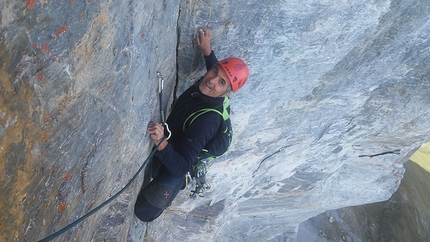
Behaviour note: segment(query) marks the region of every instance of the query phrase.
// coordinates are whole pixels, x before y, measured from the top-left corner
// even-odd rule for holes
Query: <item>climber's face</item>
[[[223,69],[217,64],[215,64],[206,74],[203,78],[199,85],[199,89],[204,95],[212,97],[222,97],[227,96],[231,89],[231,85],[230,83],[227,75]]]

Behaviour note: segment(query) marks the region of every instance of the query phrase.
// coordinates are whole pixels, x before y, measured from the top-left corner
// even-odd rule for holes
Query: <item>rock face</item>
[[[178,11],[178,4],[156,1],[127,1],[119,2],[95,1],[27,1],[27,6],[21,1],[2,2],[1,48],[1,97],[0,106],[2,134],[0,168],[2,173],[0,182],[3,193],[0,204],[2,209],[0,241],[36,241],[60,229],[97,206],[121,189],[133,175],[146,158],[151,147],[145,128],[149,120],[159,120],[156,71],[159,70],[170,83],[164,88],[167,94],[172,93],[176,74],[176,26]],[[67,232],[60,240],[65,241],[75,238],[80,241],[120,238],[127,238],[129,230],[137,221],[131,209],[143,179],[139,180],[127,192],[104,210]],[[168,98],[165,94],[165,105]]]
[[[404,164],[406,170],[404,176],[398,189],[388,201],[352,207],[343,208],[325,212],[300,224],[297,236],[297,241],[423,241],[427,241],[430,236],[430,194],[427,189],[430,185],[430,143],[425,143],[418,151],[414,153],[409,161]]]
[[[1,216],[0,241],[32,241],[41,239],[69,224],[109,198],[127,183],[147,157],[152,145],[144,130],[149,120],[159,120],[156,71],[160,70],[165,79],[164,106],[168,109],[176,86],[178,95],[197,78],[204,74],[203,58],[193,41],[194,32],[201,25],[209,26],[213,31],[213,48],[219,58],[238,55],[248,63],[251,74],[248,84],[231,98],[234,139],[230,152],[211,165],[209,177],[212,187],[203,197],[193,200],[188,197],[189,189],[182,192],[161,217],[152,223],[141,223],[133,214],[132,208],[143,179],[143,174],[118,198],[103,209],[61,236],[59,241],[88,241],[92,240],[147,241],[175,240],[180,241],[282,241],[295,240],[298,223],[327,210],[387,200],[396,190],[403,175],[403,163],[408,160],[410,152],[429,139],[430,131],[430,79],[430,4],[427,0],[407,1],[396,0],[300,1],[174,1],[29,1],[1,2],[0,73],[0,156]]]

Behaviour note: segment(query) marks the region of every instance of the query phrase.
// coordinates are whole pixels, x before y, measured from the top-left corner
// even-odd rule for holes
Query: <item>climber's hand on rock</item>
[[[205,56],[209,56],[210,55],[212,51],[211,46],[211,40],[212,32],[209,28],[205,27],[202,27],[198,29],[198,33],[196,37],[196,40],[197,44]]]

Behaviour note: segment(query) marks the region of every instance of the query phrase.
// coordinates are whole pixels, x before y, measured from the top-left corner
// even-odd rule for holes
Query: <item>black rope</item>
[[[164,137],[159,143],[152,151],[148,157],[143,163],[139,169],[129,182],[118,192],[113,196],[97,207],[83,216],[73,222],[62,229],[39,241],[39,242],[43,242],[50,241],[62,234],[87,218],[105,206],[125,191],[131,184],[145,166],[148,161],[151,160],[158,148],[163,142],[166,138]]]

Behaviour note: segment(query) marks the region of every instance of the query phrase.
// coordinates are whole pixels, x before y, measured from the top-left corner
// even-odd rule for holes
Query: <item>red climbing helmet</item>
[[[239,89],[245,84],[247,80],[249,75],[249,71],[247,66],[241,59],[233,57],[225,59],[219,61],[218,63],[224,70],[228,76],[231,86],[233,92],[235,92]]]

